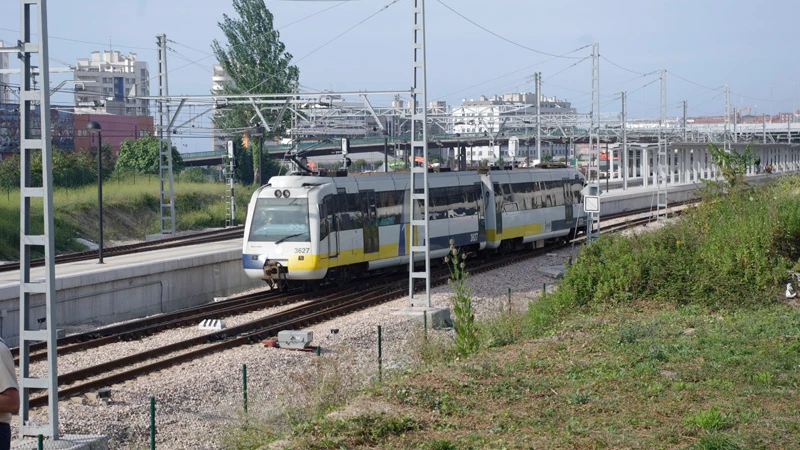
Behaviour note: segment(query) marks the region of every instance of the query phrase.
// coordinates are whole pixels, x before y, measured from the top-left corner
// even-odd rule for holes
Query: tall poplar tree
[[[273,26],[273,16],[262,0],[233,0],[233,7],[239,18],[233,18],[223,14],[223,21],[218,23],[227,40],[224,47],[215,39],[212,44],[212,50],[218,61],[231,80],[221,91],[225,94],[260,94],[292,92],[299,82],[299,68],[290,64],[292,57],[280,40],[280,34]],[[234,135],[242,132],[247,129],[261,124],[252,105],[231,105],[220,110],[213,119],[216,128],[235,130]],[[264,111],[262,113],[272,127],[277,114]],[[280,133],[285,126],[279,124],[278,129],[259,139],[268,139]],[[254,148],[253,161],[255,167],[258,163],[257,144],[251,139]],[[264,164],[265,170],[275,165]],[[255,116],[255,121],[250,121]],[[265,174],[266,180],[269,174]]]

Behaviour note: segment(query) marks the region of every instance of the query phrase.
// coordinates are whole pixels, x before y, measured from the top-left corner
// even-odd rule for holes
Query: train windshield
[[[261,242],[310,242],[308,218],[308,203],[306,198],[259,198],[256,203],[250,230],[249,240]]]

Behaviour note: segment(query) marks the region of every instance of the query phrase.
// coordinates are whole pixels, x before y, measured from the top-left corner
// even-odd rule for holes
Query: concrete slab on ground
[[[44,440],[43,447],[49,450],[109,450],[108,436],[100,435],[62,435],[59,440],[54,441],[47,439]],[[11,443],[11,449],[22,450],[36,450],[38,447],[38,442],[36,438],[27,438],[20,440],[16,440]]]
[[[562,279],[566,270],[566,265],[554,265],[552,266],[547,266],[538,268],[537,271],[542,274],[555,279]]]
[[[425,316],[427,316],[428,325],[436,329],[443,328],[452,327],[452,321],[450,315],[450,309],[448,308],[433,307],[429,308],[423,307],[409,307],[395,312],[394,311],[393,315],[408,317],[421,323],[425,321]]]

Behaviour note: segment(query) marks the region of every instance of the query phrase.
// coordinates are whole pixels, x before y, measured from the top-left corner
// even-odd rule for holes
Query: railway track
[[[382,279],[382,283],[376,286],[367,281],[336,292],[331,288],[315,294],[320,298],[315,298],[309,293],[290,292],[283,294],[270,291],[240,296],[221,302],[125,323],[59,339],[58,354],[63,355],[124,340],[138,339],[168,329],[195,325],[206,318],[222,318],[257,310],[307,300],[304,304],[243,324],[74,371],[59,375],[59,398],[70,397],[141,376],[198,358],[239,346],[258,342],[266,338],[276,336],[279,330],[302,328],[338,316],[406,296],[408,292],[408,278],[403,274]],[[507,255],[489,262],[473,261],[467,269],[472,273],[486,272],[544,254],[567,244],[555,244],[537,250]],[[640,217],[602,228],[604,232],[614,232],[651,222],[651,217]],[[443,268],[432,272],[431,285],[436,286],[447,283],[449,271]],[[46,359],[46,350],[43,344],[31,345],[31,361]],[[47,395],[29,398],[31,407],[47,405]],[[18,348],[11,351],[18,357]],[[417,289],[421,289],[425,286],[420,282]]]
[[[75,396],[96,389],[136,378],[175,365],[242,345],[251,344],[276,335],[280,330],[302,328],[336,317],[403,297],[408,294],[408,277],[399,274],[390,281],[378,286],[368,287],[365,283],[316,299],[281,312],[236,326],[142,352],[86,368],[59,375],[59,398]],[[473,263],[468,269],[472,274],[488,271],[544,254],[563,244],[546,247],[529,252],[510,255],[494,261]],[[445,267],[432,272],[431,285],[436,286],[446,284],[450,272]],[[46,394],[29,398],[30,407],[46,406],[48,400]],[[419,281],[415,289],[424,289],[424,283]]]

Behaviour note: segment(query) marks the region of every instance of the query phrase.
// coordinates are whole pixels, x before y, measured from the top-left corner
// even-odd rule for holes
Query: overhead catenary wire
[[[582,57],[574,57],[559,55],[538,50],[519,43],[505,37],[481,25],[452,8],[441,0],[435,0],[449,10],[463,19],[486,32],[500,39],[516,46],[535,53],[556,58],[577,59]],[[586,45],[582,48],[588,47]]]
[[[394,0],[378,10],[347,29],[329,40],[303,56],[297,59],[293,59],[291,62],[296,64],[319,51],[320,50],[351,31],[374,17],[389,8],[393,5],[399,2],[401,0]]]
[[[459,90],[441,96],[435,99],[440,100],[444,98],[449,97],[485,84],[487,84],[517,73],[537,67],[554,60],[562,56],[574,53],[588,47],[588,44],[570,51],[559,56],[547,59],[524,67],[493,78]],[[524,78],[527,79],[531,77],[527,76]]]
[[[108,42],[104,43],[82,40],[61,37],[51,35],[47,36],[51,39],[61,40],[65,41],[88,44],[99,45],[104,47],[109,44]],[[129,49],[150,50],[157,51],[157,48],[126,45],[118,43],[114,45],[121,47]],[[19,30],[16,30],[0,27],[0,31],[1,30],[7,31],[15,33],[19,33]],[[38,36],[35,32],[30,34],[34,36]]]
[[[279,31],[288,27],[304,21],[322,13],[326,12],[348,2],[348,0],[344,0],[327,8],[321,10],[289,23],[276,28],[276,31]]]

